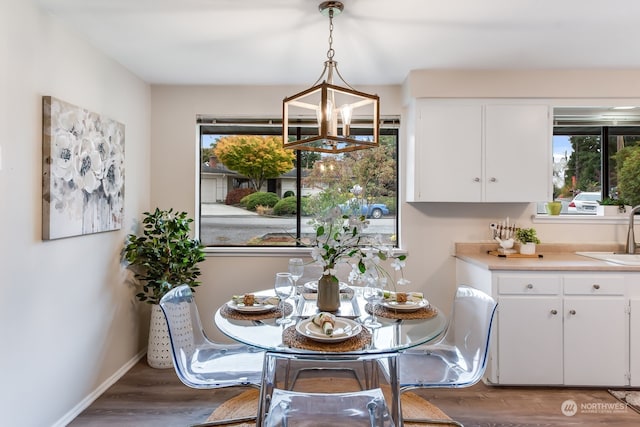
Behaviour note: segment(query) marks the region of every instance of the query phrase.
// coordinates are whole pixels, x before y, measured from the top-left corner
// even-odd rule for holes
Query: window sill
[[[311,256],[311,248],[305,247],[206,247],[204,250],[206,256],[228,256],[239,257],[243,256],[260,257],[290,257]],[[408,255],[408,252],[404,249],[398,248],[394,248],[393,253]]]
[[[544,214],[536,214],[532,216],[532,223],[542,223],[565,224],[569,223],[576,224],[576,223],[583,224],[628,224],[629,218],[627,214],[611,216],[585,215],[573,215],[567,214],[555,216]]]

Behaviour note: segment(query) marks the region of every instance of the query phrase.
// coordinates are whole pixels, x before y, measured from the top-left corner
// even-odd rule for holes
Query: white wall
[[[489,238],[488,224],[507,217],[523,226],[534,225],[543,242],[623,242],[625,234],[625,225],[605,224],[595,225],[532,223],[533,204],[404,203],[404,193],[401,189],[401,244],[409,252],[406,273],[414,288],[423,290],[435,303],[448,310],[455,284],[454,242],[482,241]],[[152,86],[152,139],[156,148],[152,153],[152,204],[195,212],[195,193],[192,189],[197,175],[194,150],[196,145],[195,116],[199,114],[238,116],[280,116],[282,98],[301,89],[288,87],[196,87]],[[408,97],[523,97],[572,98],[640,97],[640,73],[636,71],[535,71],[515,72],[486,71],[416,71],[410,73],[404,87],[360,88],[380,95],[383,115],[406,115],[405,105]],[[287,254],[264,256],[222,256],[218,254],[209,256],[202,266],[204,284],[197,292],[197,298],[207,333],[221,339],[211,322],[214,311],[233,292],[243,292],[271,286],[273,274],[286,268]],[[404,133],[401,129],[401,151],[405,146]],[[405,174],[401,172],[401,188],[405,185]]]
[[[149,157],[150,87],[42,12],[28,0],[0,0],[0,145],[1,149],[0,190],[0,366],[2,372],[0,383],[0,424],[9,426],[36,427],[66,424],[72,415],[92,398],[92,394],[144,349],[148,321],[139,321],[149,313],[133,300],[133,293],[124,282],[124,274],[119,263],[119,255],[125,235],[141,212],[149,207]],[[106,116],[125,124],[125,227],[120,231],[49,241],[41,240],[42,155],[41,118],[42,95],[50,95]]]

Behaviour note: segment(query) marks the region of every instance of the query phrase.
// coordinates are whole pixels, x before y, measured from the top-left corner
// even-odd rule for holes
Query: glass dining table
[[[329,360],[367,360],[386,359],[391,391],[391,415],[397,426],[402,426],[400,399],[399,369],[395,355],[409,348],[434,341],[443,333],[447,325],[447,318],[438,308],[424,300],[414,304],[395,304],[391,302],[383,302],[373,305],[364,298],[362,287],[341,284],[340,307],[335,313],[336,318],[334,334],[327,336],[317,332],[312,320],[319,310],[316,305],[317,293],[308,286],[311,282],[299,287],[294,297],[287,299],[284,305],[270,305],[268,297],[275,296],[274,290],[265,290],[253,293],[257,301],[267,301],[261,306],[244,307],[232,300],[220,307],[215,314],[215,324],[222,333],[234,340],[266,351],[266,361],[271,356],[323,362]],[[265,368],[263,379],[257,426],[261,426],[265,408],[261,404],[267,389],[267,373]],[[374,312],[380,327],[370,329],[367,325]],[[283,314],[292,322],[285,324],[279,324],[275,321]]]

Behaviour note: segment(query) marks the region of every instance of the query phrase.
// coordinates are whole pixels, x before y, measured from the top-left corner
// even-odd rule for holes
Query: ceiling
[[[638,17],[640,13],[640,0],[584,1],[576,0],[344,0],[345,11],[334,19],[334,49],[340,72],[351,86],[370,84],[401,84],[411,69],[501,69],[640,68],[640,44],[638,40]],[[85,37],[92,44],[147,82],[153,84],[184,84],[263,85],[284,84],[311,85],[320,76],[328,47],[329,20],[317,11],[320,1],[308,0],[34,0],[37,4]]]

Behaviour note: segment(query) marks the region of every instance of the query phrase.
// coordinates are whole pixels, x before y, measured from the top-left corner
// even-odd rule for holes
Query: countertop
[[[472,263],[487,270],[540,271],[597,271],[640,272],[640,266],[622,265],[578,255],[574,252],[589,251],[603,252],[608,251],[619,251],[623,249],[620,245],[612,244],[581,244],[577,245],[567,244],[537,244],[536,253],[543,256],[536,258],[511,258],[489,255],[488,251],[498,249],[497,243],[489,242],[476,242],[474,243],[455,243],[456,250],[455,257],[461,260]]]

